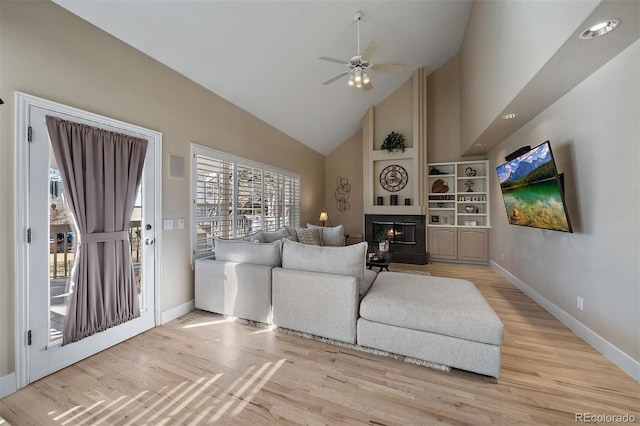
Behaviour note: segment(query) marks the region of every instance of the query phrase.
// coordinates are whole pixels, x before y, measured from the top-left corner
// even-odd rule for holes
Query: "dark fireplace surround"
[[[389,250],[393,256],[392,261],[397,263],[420,264],[427,264],[426,243],[426,221],[424,215],[365,215],[365,239],[369,245],[369,251],[376,251],[378,248],[378,243],[375,239],[377,234],[381,231],[385,233],[389,242]]]

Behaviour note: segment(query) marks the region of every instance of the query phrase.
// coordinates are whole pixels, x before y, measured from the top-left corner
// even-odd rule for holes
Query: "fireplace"
[[[388,248],[393,255],[393,262],[416,264],[427,264],[426,243],[426,227],[425,216],[421,215],[365,215],[365,238],[369,245],[369,250],[374,252],[377,247],[377,236],[383,234],[390,243]]]

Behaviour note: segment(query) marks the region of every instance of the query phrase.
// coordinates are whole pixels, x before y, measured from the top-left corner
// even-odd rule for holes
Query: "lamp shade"
[[[328,217],[328,215],[326,211],[322,211],[320,214],[319,221],[324,222],[329,220]]]

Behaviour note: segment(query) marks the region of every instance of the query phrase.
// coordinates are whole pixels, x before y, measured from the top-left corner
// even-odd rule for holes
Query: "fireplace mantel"
[[[377,205],[369,206],[364,205],[364,211],[365,215],[371,214],[374,215],[425,215],[425,207],[418,205],[406,206],[402,205],[398,206],[375,206]]]

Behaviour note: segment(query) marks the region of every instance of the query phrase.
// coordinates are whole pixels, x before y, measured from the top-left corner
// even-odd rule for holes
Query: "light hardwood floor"
[[[237,324],[214,314],[196,311],[166,325],[156,328],[34,383],[0,401],[0,415],[13,425],[126,425],[269,424],[366,424],[381,425],[404,424],[574,424],[576,413],[590,413],[596,415],[631,415],[640,423],[640,385],[620,370],[503,278],[486,266],[434,263],[423,266],[393,264],[395,268],[430,270],[433,275],[469,279],[475,283],[505,324],[501,377],[496,379],[458,370],[444,372],[263,329]]]

